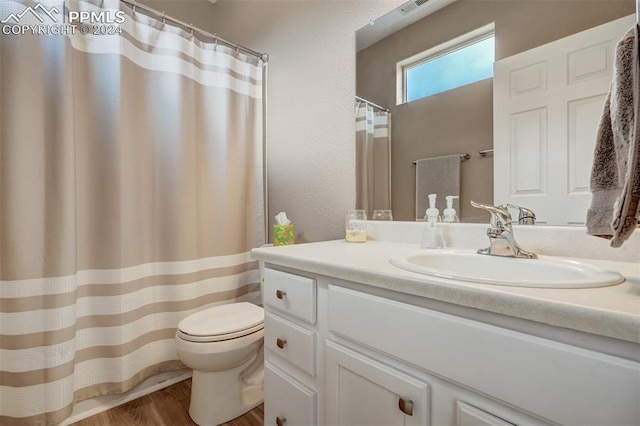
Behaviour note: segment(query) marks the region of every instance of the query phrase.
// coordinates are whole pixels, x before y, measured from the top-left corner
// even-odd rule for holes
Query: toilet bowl
[[[177,354],[184,365],[193,370],[189,415],[195,423],[201,426],[212,426],[221,424],[240,416],[254,408],[263,402],[263,360],[264,312],[261,307],[247,302],[240,302],[212,307],[197,312],[185,318],[179,323],[175,338]]]

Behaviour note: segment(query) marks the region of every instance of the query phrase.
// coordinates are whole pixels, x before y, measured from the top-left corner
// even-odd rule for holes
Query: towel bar
[[[472,157],[471,156],[469,153],[464,153],[466,154],[460,154],[460,157],[461,161],[468,160]],[[412,163],[415,165],[417,162],[417,160],[414,160]]]

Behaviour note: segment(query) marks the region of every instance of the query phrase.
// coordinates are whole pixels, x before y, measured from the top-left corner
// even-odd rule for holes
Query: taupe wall
[[[381,105],[389,107],[392,113],[392,206],[395,220],[413,220],[415,215],[415,172],[412,161],[421,158],[468,152],[473,157],[462,164],[460,212],[462,220],[468,222],[483,222],[487,220],[486,214],[468,205],[470,199],[486,203],[493,202],[493,161],[491,157],[480,158],[478,150],[493,148],[492,79],[483,81],[396,107],[396,62],[487,24],[495,21],[496,47],[496,61],[512,55],[635,12],[635,0],[567,0],[516,0],[459,0],[453,4],[394,34],[357,54],[356,71],[357,80],[356,94]]]
[[[213,33],[217,32],[213,23],[216,15],[214,5],[206,0],[136,0],[160,12],[164,11],[167,15],[183,21],[187,23],[193,23],[195,27]]]

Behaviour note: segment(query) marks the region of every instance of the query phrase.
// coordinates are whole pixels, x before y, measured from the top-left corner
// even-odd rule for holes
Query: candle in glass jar
[[[366,242],[367,238],[366,225],[367,215],[365,210],[349,210],[346,216],[345,223],[345,239],[349,242]]]

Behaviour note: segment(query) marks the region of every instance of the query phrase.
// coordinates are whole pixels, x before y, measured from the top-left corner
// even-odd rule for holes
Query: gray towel
[[[445,201],[445,196],[449,195],[460,196],[460,166],[461,160],[460,155],[445,156],[422,159],[416,161],[416,220],[424,218],[426,209],[428,208],[428,200],[427,195],[433,193],[437,193],[436,206],[442,215],[443,211],[446,206]],[[455,199],[453,206],[459,213],[458,199]]]
[[[638,51],[639,47],[638,27],[635,25],[616,46],[613,81],[607,97],[598,131],[590,184],[592,195],[592,200],[586,219],[588,234],[609,239],[612,247],[620,247],[637,227],[640,220],[639,202],[640,196],[640,114],[637,114],[640,100]]]

